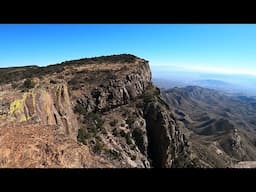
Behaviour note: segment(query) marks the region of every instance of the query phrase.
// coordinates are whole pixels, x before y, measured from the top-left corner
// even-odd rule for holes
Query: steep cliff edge
[[[33,67],[22,69],[16,68],[4,72],[9,73],[8,78],[0,80],[2,90],[0,97],[0,120],[1,130],[11,134],[19,125],[26,124],[20,128],[19,133],[26,132],[37,127],[45,131],[55,128],[57,133],[49,131],[49,133],[54,135],[48,144],[55,146],[54,140],[58,140],[58,137],[73,139],[75,148],[84,147],[88,149],[88,153],[81,152],[82,159],[95,158],[95,165],[80,159],[78,164],[59,163],[58,167],[102,167],[106,166],[119,167],[191,167],[196,166],[190,152],[190,147],[186,138],[168,107],[162,99],[159,90],[151,84],[151,73],[148,61],[128,54],[124,54],[63,62],[59,64],[41,68]],[[26,164],[17,162],[24,160],[15,159],[15,166],[22,166],[39,167],[37,163]],[[12,160],[7,158],[8,164],[2,164],[2,166],[12,165]],[[29,78],[35,86],[27,86],[31,83],[25,83]],[[40,137],[36,132],[32,131],[34,139]],[[25,147],[30,143],[24,143],[24,149],[21,153],[26,153]],[[105,164],[100,163],[100,159],[105,159]],[[0,148],[5,149],[5,143]],[[23,137],[15,134],[19,139]],[[58,165],[52,163],[53,167]],[[8,148],[9,151],[15,148]]]

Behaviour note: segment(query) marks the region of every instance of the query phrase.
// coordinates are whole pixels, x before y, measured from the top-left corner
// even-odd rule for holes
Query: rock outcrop
[[[144,108],[144,115],[145,119],[148,138],[148,155],[152,162],[153,167],[182,167],[194,167],[192,159],[190,155],[191,155],[189,143],[185,136],[182,132],[175,118],[167,104],[163,100],[158,89],[152,85],[150,85],[145,92],[144,99],[145,103]]]
[[[27,92],[23,94],[21,99],[17,99],[12,102],[10,106],[9,117],[10,115],[10,121],[15,122],[23,122],[27,121],[36,122],[43,125],[58,125],[60,132],[65,134],[76,140],[77,135],[78,123],[75,115],[72,108],[71,102],[69,97],[67,85],[63,84],[58,84],[56,85],[52,85],[48,87],[40,87],[32,89]]]
[[[134,99],[143,93],[145,89],[148,85],[151,80],[151,73],[148,62],[140,61],[137,68],[133,68],[132,73],[124,74],[120,75],[120,77],[113,79],[109,79],[102,84],[92,89],[90,93],[85,94],[85,96],[77,100],[78,104],[85,108],[87,112],[96,111],[107,111],[118,106],[127,104]]]
[[[145,111],[147,128],[148,135],[150,143],[149,144],[149,155],[153,161],[155,167],[172,167],[173,162],[181,153],[185,153],[188,147],[188,143],[184,135],[180,132],[174,119],[171,118],[169,111],[165,109],[159,103],[155,102],[156,103],[149,103],[146,107]]]

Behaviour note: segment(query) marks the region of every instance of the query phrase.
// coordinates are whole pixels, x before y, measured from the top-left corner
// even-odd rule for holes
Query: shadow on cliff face
[[[160,94],[160,90],[152,85],[149,85],[147,89],[144,94],[144,100],[145,104],[144,109],[144,114],[146,122],[147,135],[148,139],[148,156],[152,163],[152,167],[159,168],[169,168],[175,166],[175,159],[181,156],[188,157],[189,150],[188,147],[188,143],[185,137],[178,128],[176,121],[170,112],[169,108],[166,104],[161,98]],[[187,158],[180,159],[185,162],[189,165],[191,159]]]

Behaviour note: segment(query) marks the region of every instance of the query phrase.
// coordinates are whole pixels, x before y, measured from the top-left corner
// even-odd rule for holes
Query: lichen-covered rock
[[[32,89],[28,92],[24,93],[21,99],[17,99],[12,102],[10,106],[9,117],[10,121],[15,122],[22,122],[27,121],[36,122],[45,125],[59,125],[59,131],[67,135],[76,140],[77,134],[78,123],[75,115],[73,111],[67,88],[67,85],[63,84],[58,84],[48,88],[43,87]]]

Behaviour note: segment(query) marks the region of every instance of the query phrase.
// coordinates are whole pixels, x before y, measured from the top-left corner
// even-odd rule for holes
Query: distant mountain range
[[[193,150],[199,157],[203,158],[205,163],[215,167],[222,167],[231,166],[239,161],[256,161],[256,99],[252,97],[240,96],[227,96],[215,90],[204,88],[197,86],[188,86],[183,88],[173,88],[168,90],[162,91],[163,98],[169,105],[173,112],[182,123],[185,128],[187,128],[190,141],[192,142]],[[217,84],[216,85],[223,83],[219,81],[208,81],[210,80],[202,82]],[[209,159],[204,159],[207,155]]]
[[[234,96],[255,96],[256,94],[256,90],[253,88],[249,86],[247,87],[242,85],[238,83],[229,83],[231,82],[215,79],[202,79],[194,80],[188,81],[190,80],[183,80],[185,81],[180,80],[168,79],[154,78],[153,81],[157,86],[163,89],[168,89],[176,87],[184,87],[192,85],[193,86],[198,86],[206,88],[213,89],[220,91],[227,95]]]
[[[206,79],[204,80],[200,80],[194,81],[190,84],[193,85],[194,85],[217,90],[222,91],[227,94],[236,95],[243,95],[242,91],[245,89],[241,86],[234,83],[231,83],[220,80],[212,79]]]
[[[220,88],[224,88],[224,89],[230,86],[235,86],[234,84],[219,80],[211,79],[204,79],[206,80],[201,80],[193,81],[192,84],[195,84],[199,86],[205,87]]]

